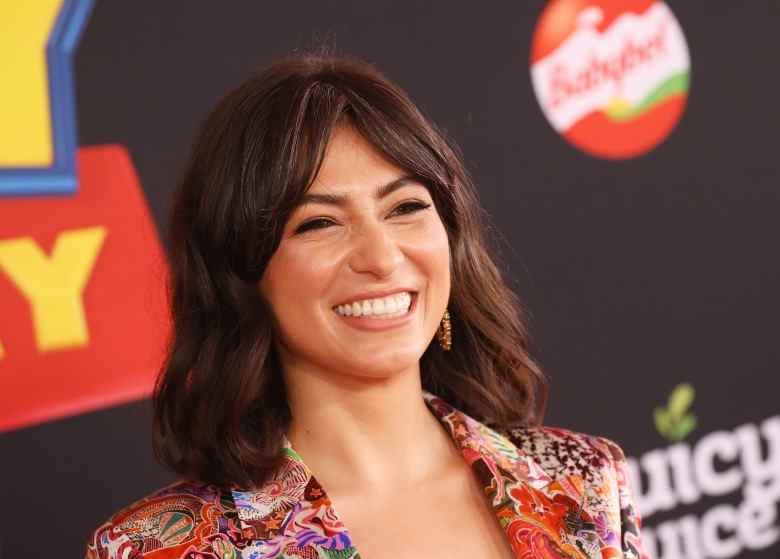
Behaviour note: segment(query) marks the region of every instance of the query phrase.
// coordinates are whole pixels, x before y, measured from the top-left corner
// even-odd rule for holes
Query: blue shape
[[[34,167],[7,169],[0,169],[0,196],[22,196],[56,194],[75,194],[77,190],[76,154],[77,148],[77,126],[73,69],[73,56],[83,30],[90,15],[94,0],[65,0],[52,30],[46,47],[47,67],[48,74],[54,160],[49,168]]]

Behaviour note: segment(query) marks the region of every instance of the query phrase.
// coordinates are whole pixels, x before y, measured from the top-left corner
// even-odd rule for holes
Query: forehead
[[[341,192],[366,189],[388,183],[407,174],[405,171],[390,161],[358,132],[351,126],[344,124],[335,128],[326,147],[321,166],[310,187],[308,192]]]

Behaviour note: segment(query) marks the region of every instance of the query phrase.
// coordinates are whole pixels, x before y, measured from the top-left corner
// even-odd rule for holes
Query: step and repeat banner
[[[0,3],[0,493],[0,558],[82,557],[87,536],[112,512],[175,479],[155,462],[150,448],[150,394],[167,335],[165,229],[171,194],[195,131],[209,108],[228,90],[279,56],[323,46],[368,60],[407,90],[427,115],[460,145],[490,218],[505,275],[530,312],[535,354],[552,382],[547,424],[611,437],[625,449],[649,552],[657,559],[776,558],[780,552],[780,186],[778,149],[780,82],[780,4],[774,1],[559,0],[488,3],[359,1],[298,3],[41,0]]]

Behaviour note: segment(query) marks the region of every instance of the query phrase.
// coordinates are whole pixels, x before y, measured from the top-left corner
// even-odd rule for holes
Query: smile
[[[333,310],[338,314],[344,316],[353,316],[357,317],[364,316],[372,316],[378,318],[400,316],[406,313],[409,309],[412,299],[412,293],[408,292],[402,292],[381,298],[367,299],[336,306]]]
[[[372,329],[377,328],[381,329],[403,323],[412,314],[416,307],[417,293],[413,292],[401,292],[387,297],[362,300],[333,307],[334,312],[350,324],[358,327]]]

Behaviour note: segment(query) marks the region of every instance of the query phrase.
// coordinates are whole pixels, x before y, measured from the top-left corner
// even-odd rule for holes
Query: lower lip
[[[401,326],[410,320],[412,315],[416,310],[418,294],[416,293],[412,295],[412,299],[409,310],[403,315],[397,317],[384,319],[362,316],[358,317],[354,316],[344,316],[334,312],[338,318],[342,319],[347,324],[352,327],[363,330],[372,331],[381,331]]]

